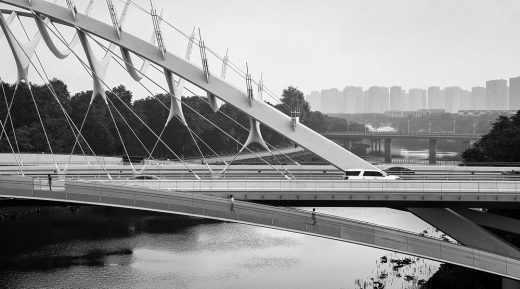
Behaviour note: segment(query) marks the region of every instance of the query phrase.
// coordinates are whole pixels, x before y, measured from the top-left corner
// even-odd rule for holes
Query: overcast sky
[[[247,60],[254,79],[263,73],[266,86],[278,93],[291,84],[307,94],[311,91],[335,87],[341,89],[348,85],[367,87],[373,85],[386,86],[399,85],[405,88],[425,88],[432,85],[444,87],[457,85],[467,89],[473,86],[484,86],[486,80],[520,76],[520,2],[516,0],[469,0],[465,1],[443,0],[358,0],[354,1],[340,0],[315,1],[293,0],[198,0],[182,1],[154,0],[155,8],[164,10],[163,17],[187,33],[195,26],[200,28],[207,45],[223,55],[228,47],[230,59],[243,66]],[[72,59],[64,61],[57,60],[47,52],[42,40],[39,50],[50,74],[67,81],[72,92],[89,89],[91,84],[82,68]],[[131,8],[124,30],[131,31],[147,40],[151,37],[151,20]],[[10,82],[14,80],[16,70],[6,42],[3,37],[0,41],[0,52],[4,60],[0,68],[0,77]],[[144,94],[117,65],[112,64],[107,83],[113,86],[123,82],[140,95]],[[168,50],[184,55],[186,41],[176,37],[174,32],[163,25]],[[109,21],[105,1],[96,0],[93,16]],[[210,59],[210,68],[218,74],[221,65]],[[150,9],[149,1],[135,1]],[[87,0],[77,0],[81,11]],[[33,71],[31,75],[34,82],[41,82]],[[198,53],[194,53],[192,61],[199,63]],[[121,12],[122,2],[113,0]],[[83,56],[79,45],[76,51]]]

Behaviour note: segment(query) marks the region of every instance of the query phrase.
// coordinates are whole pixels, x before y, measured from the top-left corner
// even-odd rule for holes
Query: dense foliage
[[[462,155],[463,160],[467,162],[520,162],[520,110],[516,114],[510,117],[500,116],[493,124],[491,130],[472,146],[473,147],[465,151]]]
[[[179,120],[173,119],[165,128],[165,123],[170,105],[170,96],[162,94],[133,101],[133,94],[122,86],[118,86],[108,93],[108,106],[100,96],[95,98],[83,124],[83,120],[91,100],[92,91],[83,91],[71,96],[66,86],[62,81],[54,79],[50,84],[55,91],[62,106],[67,111],[75,125],[79,128],[83,125],[82,133],[94,152],[101,155],[125,155],[123,142],[129,154],[136,156],[148,156],[146,150],[151,151],[157,143],[153,157],[174,158],[173,153],[161,142],[157,142],[157,135],[162,134],[162,139],[176,154],[186,156],[200,155],[189,131]],[[183,108],[189,127],[203,152],[208,155],[211,151],[203,142],[207,143],[217,153],[235,152],[239,146],[231,137],[243,143],[247,137],[249,126],[249,117],[226,103],[218,114],[212,112],[205,97],[194,97],[183,97]],[[37,112],[27,85],[21,83],[15,95],[15,85],[4,84],[6,101],[10,103],[14,93],[15,96],[11,110],[12,122],[1,119],[6,125],[6,130],[14,150],[17,150],[11,124],[16,132],[16,141],[21,152],[50,152]],[[32,90],[54,153],[70,153],[75,143],[75,138],[66,118],[46,85],[33,85]],[[274,106],[287,114],[298,106],[301,110],[301,122],[318,131],[347,129],[347,120],[328,117],[318,112],[310,112],[310,107],[299,90],[292,86],[284,90],[280,104]],[[291,145],[288,140],[266,127],[262,127],[262,133],[267,142],[275,146]],[[82,149],[87,155],[92,153],[85,142],[81,141],[81,146],[75,146],[75,153],[80,155]],[[4,136],[0,142],[0,149],[4,152],[11,152],[9,145]],[[6,104],[3,100],[0,109],[0,114],[4,119],[7,114]],[[350,124],[351,129],[363,129],[359,124]],[[136,116],[144,120],[144,125]],[[123,140],[119,138],[118,129]]]
[[[491,289],[500,288],[501,282],[501,277],[485,272],[470,269],[450,264],[441,264],[438,271],[422,286],[419,288],[424,289]]]

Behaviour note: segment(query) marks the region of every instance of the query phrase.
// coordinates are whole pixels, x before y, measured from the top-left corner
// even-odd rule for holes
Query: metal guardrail
[[[368,180],[343,180],[339,181],[327,180],[219,180],[108,180],[101,180],[98,182],[129,186],[137,186],[145,188],[164,189],[183,191],[208,192],[210,191],[249,192],[296,192],[301,193],[310,192],[315,193],[326,192],[343,193],[347,192],[388,193],[396,192],[401,193],[411,192],[436,193],[487,193],[516,194],[520,193],[520,181],[510,181],[506,182],[496,181],[482,181],[478,180],[464,181],[442,181],[438,180],[434,181],[390,181]]]

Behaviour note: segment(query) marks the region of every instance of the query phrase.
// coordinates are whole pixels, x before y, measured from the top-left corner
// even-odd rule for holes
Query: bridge
[[[118,180],[119,166],[103,163],[93,150],[83,156],[93,155],[94,159],[86,160],[84,165],[70,166],[70,160],[64,165],[53,159],[53,184],[46,183],[47,176],[39,173],[40,168],[24,165],[16,143],[16,133],[10,114],[14,94],[1,127],[16,164],[2,171],[18,176],[0,176],[0,197],[120,207],[187,215],[268,227],[370,246],[446,262],[503,276],[503,288],[520,288],[520,273],[520,252],[517,247],[493,233],[488,228],[514,233],[520,228],[518,219],[468,209],[477,206],[517,207],[517,181],[473,182],[430,181],[362,182],[315,180],[313,174],[305,177],[292,173],[285,165],[277,166],[258,156],[278,178],[236,180],[226,174],[235,158],[224,161],[224,168],[211,167],[199,148],[206,174],[201,174],[169,148],[184,171],[190,174],[191,179],[183,181],[140,181]],[[134,81],[145,87],[144,79],[162,88],[170,100],[165,127],[175,118],[189,131],[196,146],[206,145],[190,127],[182,109],[197,111],[182,100],[183,93],[190,85],[204,92],[212,111],[218,112],[222,103],[227,103],[249,117],[248,139],[240,142],[207,118],[202,118],[241,147],[238,154],[243,151],[257,154],[248,147],[255,142],[268,152],[277,149],[262,138],[260,123],[328,162],[338,175],[350,168],[380,170],[299,122],[299,109],[290,108],[290,115],[286,115],[261,98],[270,93],[261,80],[253,80],[247,66],[245,72],[228,59],[206,46],[201,36],[196,40],[194,34],[180,33],[187,40],[188,47],[184,58],[173,53],[165,45],[161,24],[170,27],[169,33],[179,33],[178,29],[169,23],[152,8],[150,12],[131,1],[127,1],[121,14],[117,13],[111,0],[106,1],[111,23],[106,23],[89,16],[94,0],[89,0],[83,14],[72,0],[66,2],[66,7],[42,0],[0,0],[8,8],[0,11],[0,26],[16,63],[17,76],[16,89],[22,81],[27,84],[37,111],[37,106],[29,81],[29,72],[34,70],[48,88],[76,139],[74,146],[88,151],[90,146],[83,136],[83,125],[87,118],[88,110],[81,125],[77,126],[60,103],[48,78],[44,65],[35,66],[36,48],[41,39],[58,60],[73,56],[92,78],[92,97],[88,108],[96,98],[102,98],[112,117],[121,145],[125,145],[111,111],[115,106],[105,94],[113,91],[107,84],[107,67],[111,61],[117,62]],[[387,227],[321,214],[315,215],[289,206],[324,206],[348,206],[365,205],[391,207],[407,210],[449,235],[460,243],[454,244]],[[152,41],[146,41],[125,31],[123,24],[130,5],[151,22]],[[12,30],[11,25],[16,18],[37,24],[38,33],[28,42]],[[125,170],[138,177],[155,170],[149,165],[138,167],[130,163]],[[160,84],[145,73],[145,67],[155,68],[164,78],[166,84]],[[246,83],[233,83],[225,78],[228,66]],[[200,66],[190,60],[192,46],[199,47]],[[62,29],[73,29],[75,33],[70,43],[58,32]],[[42,116],[37,114],[51,154],[54,158]],[[101,60],[97,58],[92,47],[93,43],[106,52]],[[80,42],[85,58],[79,57],[73,47]],[[162,135],[150,130],[158,143],[165,145]],[[151,163],[155,162],[153,151],[145,147]],[[229,203],[228,194],[236,196],[237,202]],[[86,176],[78,173],[76,179],[74,173],[82,170],[90,173]],[[55,41],[66,47],[63,51],[57,48]],[[139,122],[149,129],[146,123],[134,113]],[[134,64],[134,60],[143,61],[139,68]],[[13,137],[6,135],[11,128]],[[222,67],[220,73],[213,68]],[[379,135],[373,137],[389,139]]]
[[[478,140],[482,137],[482,135],[472,134],[448,133],[414,132],[409,133],[399,132],[369,132],[347,131],[333,131],[321,133],[326,137],[333,140],[342,141],[346,141],[348,149],[352,151],[352,139],[367,139],[372,141],[372,146],[373,150],[381,151],[381,141],[384,140],[384,155],[386,163],[392,163],[391,150],[391,143],[392,139],[420,139],[429,140],[429,164],[436,164],[436,160],[437,140],[457,140],[462,141],[465,147],[469,149],[470,142]]]
[[[65,181],[61,189],[50,190],[41,187],[30,178],[16,177],[1,177],[0,187],[4,197],[44,200],[81,204],[99,205],[137,209],[202,217],[272,228],[343,241],[410,254],[488,272],[515,279],[520,281],[520,260],[464,246],[426,237],[413,233],[373,224],[327,215],[317,214],[314,218],[310,212],[292,208],[268,206],[251,202],[238,201],[233,204],[224,198],[199,194],[178,192],[167,190],[157,190],[101,183]],[[503,247],[496,250],[511,250],[511,248]]]

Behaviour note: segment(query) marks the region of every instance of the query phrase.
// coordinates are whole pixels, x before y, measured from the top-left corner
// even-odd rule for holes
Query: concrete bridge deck
[[[99,182],[82,182],[66,181],[61,189],[51,191],[34,183],[32,178],[13,176],[0,176],[0,197],[9,198],[43,200],[128,208],[194,216],[260,226],[338,240],[423,257],[492,273],[520,281],[520,260],[435,239],[420,236],[414,233],[359,221],[327,215],[317,214],[314,219],[309,212],[290,208],[274,207],[250,202],[236,201],[233,205],[225,198],[197,194],[145,188],[110,184]]]

